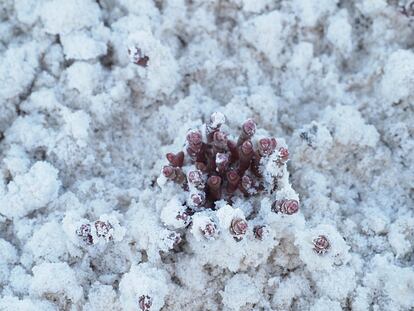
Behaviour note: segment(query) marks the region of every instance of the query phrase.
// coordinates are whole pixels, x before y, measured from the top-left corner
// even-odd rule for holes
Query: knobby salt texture
[[[181,0],[7,0],[0,4],[0,310],[13,310],[349,310],[412,310],[414,306],[414,214],[413,210],[414,168],[414,97],[413,10],[409,1],[361,0],[357,1]],[[300,200],[300,212],[289,219],[271,211],[271,199],[263,196],[255,216],[267,222],[262,241],[254,238],[255,217],[246,220],[249,226],[245,237],[237,243],[227,226],[243,231],[241,223],[232,226],[232,218],[242,219],[252,211],[250,201],[241,198],[233,204],[219,203],[217,239],[207,239],[194,228],[207,225],[210,215],[205,211],[197,212],[189,225],[174,218],[188,200],[181,188],[168,185],[161,190],[157,183],[167,153],[182,150],[188,130],[201,127],[216,110],[228,117],[223,129],[235,135],[244,121],[251,118],[259,125],[256,135],[284,137],[291,158],[287,165],[292,191]],[[139,53],[135,62],[131,62],[131,48]]]

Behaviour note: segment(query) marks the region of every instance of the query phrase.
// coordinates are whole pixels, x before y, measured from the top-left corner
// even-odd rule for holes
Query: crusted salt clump
[[[106,42],[109,35],[109,30],[101,26],[96,28],[95,28],[90,32],[80,31],[76,31],[66,35],[61,36],[61,39],[65,56],[68,59],[85,60],[89,60],[106,54],[108,50]]]
[[[310,230],[296,232],[297,237],[295,244],[299,247],[300,253],[300,257],[310,271],[326,270],[328,271],[333,269],[337,266],[345,265],[350,259],[350,255],[348,253],[349,247],[346,243],[343,238],[333,226],[322,224]]]
[[[23,311],[41,310],[48,311],[55,311],[57,306],[52,303],[42,300],[25,298],[20,300],[18,297],[10,296],[5,296],[0,299],[0,309],[6,311],[12,311],[16,310]]]
[[[388,240],[393,250],[397,257],[402,257],[412,252],[414,245],[414,217],[403,217],[392,223],[389,229]]]
[[[259,52],[265,55],[273,65],[278,66],[280,61],[279,56],[282,50],[282,45],[280,44],[284,31],[283,25],[285,16],[276,10],[275,11],[252,18],[247,21],[241,30],[242,35],[248,43],[253,45]],[[264,35],[257,36],[257,32]]]
[[[17,252],[14,246],[8,242],[3,239],[0,239],[0,252],[2,255],[0,258],[0,284],[2,285],[6,283],[9,277],[10,271],[10,267],[18,261]]]
[[[327,32],[327,38],[331,43],[342,55],[348,58],[353,48],[352,44],[352,28],[348,20],[348,14],[346,10],[341,10],[335,15],[330,18],[329,25]]]
[[[50,202],[57,198],[61,183],[58,179],[58,171],[50,164],[46,162],[40,161],[34,164],[26,174],[16,176],[14,180],[9,183],[7,187],[7,193],[0,198],[0,212],[10,218],[17,218],[22,217],[38,209],[42,208]]]
[[[287,309],[291,304],[295,297],[303,295],[309,295],[311,290],[310,285],[307,281],[303,281],[300,275],[294,274],[285,278],[278,277],[276,278],[272,278],[269,282],[273,283],[274,291],[274,295],[272,301],[272,307],[279,309]]]
[[[69,257],[69,253],[66,246],[67,240],[63,239],[58,239],[55,237],[59,236],[59,237],[63,236],[64,232],[60,224],[56,222],[50,222],[45,224],[39,229],[35,231],[33,235],[28,242],[25,247],[27,252],[33,255],[33,259],[36,263],[40,263],[44,261],[51,262],[67,261]]]
[[[401,100],[406,100],[411,94],[411,87],[413,83],[414,63],[414,53],[409,50],[404,50],[400,49],[392,53],[387,59],[384,70],[384,75],[381,81],[381,92],[388,105],[395,103]]]
[[[76,0],[68,2],[61,0],[52,0],[54,1],[45,2],[40,10],[40,16],[43,23],[44,23],[45,29],[48,33],[57,34],[66,34],[72,32],[70,31],[78,30],[98,24],[100,20],[100,12],[98,4],[90,0]],[[81,12],[84,14],[79,14]]]
[[[139,310],[146,311],[159,311],[164,305],[166,296],[169,292],[167,274],[162,270],[155,267],[152,267],[148,264],[141,264],[137,266],[132,266],[130,271],[124,275],[119,285],[120,295],[120,299],[122,310],[131,311]]]
[[[109,215],[105,214],[100,216],[98,220],[91,222],[84,220],[79,220],[74,226],[76,229],[75,234],[77,235],[78,239],[83,241],[85,245],[98,245],[102,246],[109,242],[121,242],[127,230],[120,225],[116,214],[114,213]]]
[[[128,39],[128,45],[127,49],[132,63],[139,68],[138,73],[141,85],[144,85],[140,88],[150,96],[156,96],[159,94],[170,94],[174,89],[178,81],[178,68],[177,63],[168,47],[163,46],[160,41],[155,38],[150,32],[138,31],[129,35]]]
[[[60,308],[67,308],[77,303],[82,299],[83,293],[82,287],[78,284],[74,270],[66,263],[43,263],[34,267],[33,269],[33,278],[30,287],[30,291],[35,297],[42,298],[56,302],[57,302]],[[53,278],[49,277],[53,274]]]
[[[311,306],[309,310],[312,311],[339,311],[343,310],[340,303],[334,300],[333,300],[326,298],[318,298],[315,303]]]
[[[389,253],[388,254],[378,255],[374,256],[370,263],[370,268],[364,279],[364,283],[370,288],[370,295],[373,296],[383,293],[387,299],[380,302],[382,308],[387,309],[397,308],[403,310],[408,310],[414,306],[414,297],[412,294],[414,290],[414,271],[409,267],[400,267],[391,263],[393,255]]]
[[[170,291],[161,310],[346,310],[412,310],[414,240],[412,202],[414,153],[413,108],[413,38],[414,6],[411,0],[308,1],[240,0],[146,0],[4,0],[0,2],[0,194],[0,310],[122,310],[119,283],[132,267],[148,261],[154,269],[168,272],[162,280]],[[312,231],[321,224],[331,224],[351,248],[342,265],[334,260],[330,270],[312,268],[331,264],[331,257],[341,243],[328,230]],[[134,297],[134,310],[153,309],[158,299],[145,292]],[[118,231],[110,220],[98,219],[114,212],[125,233],[120,241],[114,241]],[[45,264],[60,264],[58,269],[49,269],[41,279],[31,268]],[[33,278],[47,287],[39,295],[30,289]],[[80,300],[66,287],[68,282],[83,290]],[[195,137],[185,140],[189,130],[200,131],[202,145]],[[67,262],[76,278],[59,276],[68,271]],[[47,163],[33,174],[38,161]],[[141,282],[133,277],[129,285]],[[56,280],[56,292],[49,284]],[[165,165],[166,176],[159,174]]]
[[[255,284],[254,280],[246,274],[237,274],[227,281],[225,288],[221,295],[223,298],[223,303],[225,307],[229,310],[239,310],[243,307],[251,307],[259,301],[260,293],[260,288]]]
[[[191,216],[187,209],[183,203],[176,195],[168,202],[162,210],[160,215],[161,221],[163,221],[165,225],[174,227],[176,229],[185,227],[191,223]]]
[[[115,292],[112,287],[113,286],[100,284],[99,282],[95,282],[88,293],[88,302],[84,306],[85,309],[92,311],[98,311],[107,309],[108,310],[120,311],[121,307],[118,300]]]

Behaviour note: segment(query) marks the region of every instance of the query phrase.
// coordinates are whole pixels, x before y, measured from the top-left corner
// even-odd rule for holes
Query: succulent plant
[[[322,255],[326,253],[330,248],[330,243],[326,236],[322,235],[319,235],[318,237],[313,240],[314,250],[317,254]]]
[[[144,67],[147,67],[149,59],[149,57],[143,54],[142,50],[139,48],[135,46],[128,48],[128,52],[131,62],[132,62],[137,65]]]
[[[278,178],[283,177],[285,166],[289,158],[289,152],[285,145],[279,142],[273,137],[265,137],[255,138],[257,127],[253,119],[247,119],[241,126],[238,136],[234,136],[224,131],[223,126],[226,120],[225,115],[216,111],[202,127],[191,129],[186,133],[184,148],[176,153],[170,152],[165,155],[169,163],[162,168],[162,174],[167,182],[178,184],[187,194],[187,199],[185,203],[185,214],[177,215],[177,219],[183,220],[186,226],[190,225],[191,216],[199,212],[213,212],[220,208],[216,203],[224,200],[231,206],[238,197],[247,200],[258,197],[262,194],[271,198],[271,211],[278,214],[291,215],[297,213],[299,208],[298,200],[284,197],[276,199],[274,194],[279,185]],[[241,241],[249,228],[248,222],[242,217],[235,217],[228,228],[230,233],[236,241]],[[216,225],[213,221],[199,229],[205,238],[210,239],[216,236],[218,231]],[[263,225],[252,228],[254,237],[259,240],[263,240],[264,229]],[[270,175],[272,180],[269,184],[267,169],[272,171]],[[270,162],[270,166],[266,165]]]
[[[152,298],[150,296],[146,295],[142,295],[141,297],[140,295],[138,302],[139,306],[142,311],[149,311],[151,309],[152,303]]]

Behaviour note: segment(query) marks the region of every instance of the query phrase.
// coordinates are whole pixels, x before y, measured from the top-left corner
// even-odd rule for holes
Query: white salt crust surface
[[[144,292],[153,298],[152,310],[414,310],[414,53],[414,17],[403,15],[397,0],[306,0],[280,1],[258,0],[98,0],[5,0],[0,2],[0,310],[139,310],[138,299]],[[170,219],[186,198],[179,187],[169,186],[161,190],[156,181],[167,152],[180,150],[187,130],[201,125],[215,110],[226,114],[228,128],[236,132],[243,121],[252,117],[264,133],[285,139],[291,156],[288,165],[293,196],[298,195],[301,203],[300,213],[289,218],[269,212],[269,200],[263,199],[260,215],[269,225],[268,237],[259,242],[248,236],[239,243],[232,240],[210,243],[187,230],[184,247],[172,249],[171,236],[180,225]],[[87,246],[74,232],[79,224],[112,220],[114,238]],[[146,68],[130,63],[127,50],[132,45],[140,46],[150,59]],[[311,250],[314,235],[330,236],[331,249],[321,257]],[[249,206],[243,200],[237,206],[240,216]]]

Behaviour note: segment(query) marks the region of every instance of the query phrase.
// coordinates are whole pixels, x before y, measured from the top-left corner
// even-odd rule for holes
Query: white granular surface
[[[309,310],[315,311],[414,310],[414,11],[408,3],[391,0],[96,0],[1,0],[0,13],[0,310],[140,310],[139,299],[144,294],[152,298],[151,310]],[[188,230],[184,239],[187,247],[173,248],[174,229],[180,226],[170,217],[181,208],[182,190],[159,178],[161,168],[166,162],[165,153],[182,148],[187,131],[204,123],[217,110],[226,116],[226,129],[237,134],[243,121],[251,117],[257,122],[259,134],[283,137],[289,149],[290,194],[300,196],[300,214],[284,218],[266,211],[270,201],[263,197],[261,217],[269,224],[268,238],[260,242],[245,239],[239,243],[224,234],[218,241],[208,241]],[[107,236],[93,236],[93,243],[77,236],[80,225],[89,223],[93,231],[96,220],[111,223]],[[251,201],[238,201],[236,210],[223,203],[217,215],[223,224],[235,216],[243,217]],[[147,68],[131,63],[127,50],[136,45],[149,59]],[[321,256],[311,248],[314,236],[329,236],[330,250]],[[205,224],[210,216],[199,213],[194,222]]]

